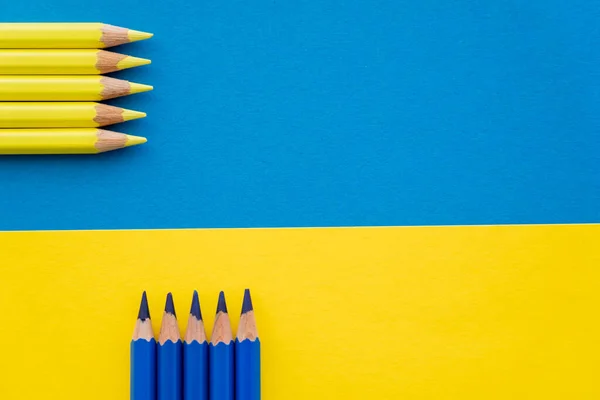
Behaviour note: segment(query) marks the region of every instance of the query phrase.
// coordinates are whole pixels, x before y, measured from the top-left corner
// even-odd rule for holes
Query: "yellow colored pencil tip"
[[[149,85],[140,84],[136,83],[131,83],[130,81],[130,94],[134,94],[153,90],[153,87]]]
[[[144,137],[135,136],[131,135],[126,135],[127,137],[127,141],[125,145],[125,147],[128,147],[137,145],[142,144],[147,142],[147,139]]]
[[[128,33],[128,37],[130,42],[133,42],[148,39],[152,37],[153,35],[152,33],[148,33],[134,30],[129,30]]]
[[[124,121],[128,121],[142,118],[146,117],[146,113],[131,110],[125,109],[124,109],[122,113],[123,122]]]
[[[117,68],[120,70],[136,67],[144,65],[147,65],[151,63],[151,60],[129,56],[127,56],[122,60],[117,63]]]

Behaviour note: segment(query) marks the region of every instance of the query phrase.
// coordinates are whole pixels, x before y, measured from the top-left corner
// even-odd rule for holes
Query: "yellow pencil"
[[[81,49],[60,49],[56,50],[40,49],[0,50],[0,75],[70,75],[103,74],[143,65],[150,64],[150,60],[124,55],[103,50]]]
[[[134,111],[93,102],[0,102],[0,128],[57,128],[100,127],[145,117],[145,113]]]
[[[152,86],[144,85],[97,75],[77,75],[61,76],[39,75],[2,75],[0,79],[0,101],[99,101],[152,90]]]
[[[98,129],[90,128],[80,128],[78,129],[0,129],[0,154],[6,155],[21,154],[93,154],[100,153],[145,143],[146,138]]]
[[[0,23],[0,48],[53,48],[100,49],[151,38],[152,34],[100,23]]]

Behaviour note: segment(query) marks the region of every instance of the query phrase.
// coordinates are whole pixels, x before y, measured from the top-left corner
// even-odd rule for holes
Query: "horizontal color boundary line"
[[[73,229],[46,230],[42,229],[38,230],[0,230],[1,233],[60,232],[103,232],[108,231],[131,232],[158,231],[229,231],[234,230],[241,231],[264,230],[318,230],[351,229],[366,229],[370,230],[374,229],[419,228],[436,228],[495,227],[508,227],[512,226],[517,227],[546,226],[589,226],[600,225],[600,223],[559,223],[557,224],[483,224],[479,225],[475,224],[471,225],[467,224],[463,225],[400,225],[396,226],[392,225],[387,226],[356,226],[308,227],[252,227],[230,228],[167,228],[145,229],[85,229],[81,230]]]

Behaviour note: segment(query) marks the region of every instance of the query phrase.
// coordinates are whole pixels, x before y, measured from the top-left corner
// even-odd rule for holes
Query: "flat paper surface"
[[[600,2],[591,0],[474,1],[470,0],[302,0],[159,1],[2,0],[2,21],[75,21],[102,22],[155,33],[154,38],[113,50],[153,60],[151,65],[112,75],[155,86],[155,90],[111,102],[149,114],[147,118],[115,126],[114,130],[149,138],[145,145],[92,157],[0,157],[0,230],[335,226],[562,223],[600,223],[600,182],[598,178],[600,88]]]
[[[597,362],[600,356],[598,315],[599,304],[600,226],[536,226],[320,229],[61,232],[1,233],[0,291],[2,362],[1,399],[96,400],[127,400],[129,395],[129,346],[142,290],[147,290],[156,334],[167,291],[173,292],[181,329],[185,327],[193,289],[198,289],[206,325],[211,330],[219,290],[225,290],[235,332],[244,288],[251,287],[262,346],[264,400],[297,399],[499,399],[598,399]]]

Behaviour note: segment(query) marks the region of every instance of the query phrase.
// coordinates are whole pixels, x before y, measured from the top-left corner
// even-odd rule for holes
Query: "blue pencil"
[[[172,294],[168,293],[159,336],[158,355],[158,371],[157,384],[158,400],[182,400],[182,345],[173,301]]]
[[[146,292],[143,292],[137,320],[135,326],[132,340],[130,346],[130,400],[156,400],[156,342],[154,338],[147,299]]]
[[[224,293],[220,292],[217,309],[216,316],[209,348],[209,365],[210,371],[209,386],[210,400],[233,400],[234,396],[234,347],[231,327],[226,305]]]
[[[260,349],[260,341],[258,335],[251,297],[249,289],[245,289],[241,315],[235,345],[235,380],[236,400],[260,400],[261,396],[261,372]]]
[[[183,349],[183,358],[184,362],[183,373],[183,394],[184,400],[208,400],[208,344],[206,338],[205,328],[203,323],[200,305],[197,291],[194,291]]]

